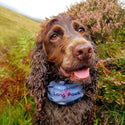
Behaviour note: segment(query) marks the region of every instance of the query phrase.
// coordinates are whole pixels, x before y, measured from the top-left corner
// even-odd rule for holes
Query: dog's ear
[[[37,47],[41,47],[46,55],[47,56],[45,47],[44,42],[44,40],[49,29],[50,23],[51,23],[50,19],[46,18],[46,20],[42,21],[41,26],[39,27],[41,27],[39,32],[38,33],[35,38],[36,44],[39,46]]]
[[[45,88],[47,83],[46,78],[47,80],[47,70],[48,70],[47,68],[48,66],[46,54],[44,52],[42,47],[40,43],[37,43],[36,46],[33,51],[31,59],[31,71],[27,77],[26,80],[26,86],[32,96],[35,96],[35,102],[36,104],[41,103],[42,99],[44,96],[46,88]]]
[[[46,29],[48,22],[48,20],[46,20],[46,21],[42,23],[40,32],[38,34],[36,37],[36,45],[34,49],[33,50],[31,58],[31,70],[29,74],[26,79],[26,86],[28,90],[29,90],[31,95],[35,97],[35,103],[38,104],[42,104],[43,99],[45,94],[47,82],[46,80],[48,76],[47,74],[48,70],[48,65],[49,65],[47,60],[47,56],[46,54],[43,46],[44,40]]]

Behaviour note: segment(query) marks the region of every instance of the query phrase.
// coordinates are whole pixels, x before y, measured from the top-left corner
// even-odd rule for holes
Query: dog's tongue
[[[74,71],[74,75],[78,78],[81,79],[85,79],[89,77],[89,68],[85,68],[87,69],[77,70],[79,71]]]

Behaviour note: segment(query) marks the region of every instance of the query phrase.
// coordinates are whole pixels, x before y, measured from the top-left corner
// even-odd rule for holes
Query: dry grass
[[[9,39],[15,39],[15,38],[24,28],[27,32],[28,33],[36,33],[38,32],[40,23],[37,22],[26,17],[22,15],[18,14],[17,13],[5,8],[0,6],[0,44],[7,43]]]

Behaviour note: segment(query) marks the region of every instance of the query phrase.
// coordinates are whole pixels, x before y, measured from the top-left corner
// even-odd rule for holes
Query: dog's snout
[[[90,46],[92,45],[85,43],[87,44],[79,44],[76,46],[75,47],[73,51],[74,56],[78,59],[80,60],[87,59],[91,58],[93,51],[92,47]]]

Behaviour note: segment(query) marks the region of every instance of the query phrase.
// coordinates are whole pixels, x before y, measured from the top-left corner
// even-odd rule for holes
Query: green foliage
[[[35,44],[34,39],[35,36],[32,34],[27,34],[24,30],[19,36],[17,39],[16,43],[11,46],[12,47],[8,52],[8,56],[11,56],[11,58],[8,57],[8,61],[11,62],[11,65],[14,65],[20,69],[21,69],[25,72],[29,72],[29,65],[26,64],[30,64],[30,57],[31,51],[33,48]]]
[[[20,101],[16,100],[18,101],[17,104],[13,105],[10,104],[10,102],[7,103],[4,109],[2,114],[0,116],[0,125],[31,125],[32,123],[32,114],[34,113],[35,105],[33,102],[33,98],[29,97],[25,97],[27,98],[22,98]]]
[[[105,77],[99,77],[99,81],[101,81],[101,83],[99,85],[100,90],[98,94],[100,95],[104,95],[102,97],[100,96],[101,99],[106,101],[104,102],[107,103],[116,103],[120,105],[124,105],[124,100],[125,102],[124,98],[125,82],[125,75],[122,75],[119,71],[118,73],[115,69],[113,70],[112,71],[109,76]],[[118,74],[115,73],[117,72]]]
[[[97,49],[98,47],[98,52],[99,56],[101,59],[105,59],[110,57],[111,58],[116,58],[120,56],[122,56],[123,52],[121,52],[121,48],[122,50],[121,46],[121,42],[117,41],[113,42],[111,41],[107,41],[109,42],[104,43],[106,44],[98,43]]]
[[[31,51],[33,48],[35,43],[33,39],[34,39],[34,35],[32,34],[28,34],[24,31],[22,31],[22,33],[18,36],[17,41],[12,42],[11,46],[12,47],[8,49],[6,56],[4,56],[4,59],[6,59],[4,66],[1,71],[0,77],[2,78],[3,86],[1,86],[0,101],[5,103],[5,107],[3,111],[1,108],[1,114],[2,112],[4,113],[0,115],[0,124],[3,125],[18,125],[22,124],[27,125],[31,124],[32,116],[34,112],[35,108],[35,104],[34,103],[33,98],[29,97],[27,91],[26,93],[25,84],[25,78],[27,74],[30,70],[30,61]]]
[[[106,60],[100,60],[98,64],[98,68],[99,76],[98,78],[99,82],[99,89],[97,97],[97,103],[98,105],[101,101],[101,105],[102,106],[98,107],[97,117],[96,122],[100,123],[105,122],[106,124],[123,125],[125,124],[125,67],[124,62],[125,64],[125,58],[122,58],[113,60],[109,58]]]
[[[2,54],[4,56],[1,57],[1,61],[3,60],[2,57],[3,57],[5,61],[6,60],[7,65],[4,67],[0,67],[2,68],[0,72],[0,76],[6,78],[4,77],[6,76],[10,77],[14,75],[18,69],[22,70],[23,72],[21,73],[25,73],[29,72],[30,68],[29,63],[30,65],[30,57],[31,51],[33,48],[35,43],[34,40],[34,34],[29,34],[25,32],[27,31],[22,31],[22,32],[17,38],[17,40],[13,41],[11,41],[11,49],[8,45],[4,47],[8,48],[4,54],[4,50]],[[12,67],[14,68],[15,66],[14,72],[12,71],[11,73],[11,69]],[[5,74],[5,76],[4,75],[1,74]]]

